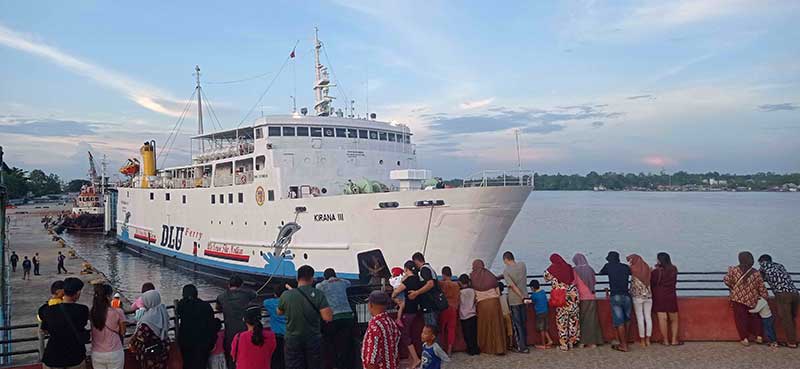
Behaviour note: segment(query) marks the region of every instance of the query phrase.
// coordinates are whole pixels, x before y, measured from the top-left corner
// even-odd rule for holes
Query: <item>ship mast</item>
[[[320,63],[320,52],[322,45],[318,37],[318,28],[315,27],[315,84],[314,88],[315,94],[315,113],[319,116],[329,116],[331,113],[331,103],[333,98],[328,95],[329,88],[334,85],[330,84],[327,68]]]
[[[196,88],[198,111],[198,135],[202,135],[204,130],[203,129],[202,99],[201,96],[202,91],[200,83],[200,70],[199,65],[196,65],[195,71],[196,81]],[[204,143],[202,139],[200,141],[200,153],[204,152]]]

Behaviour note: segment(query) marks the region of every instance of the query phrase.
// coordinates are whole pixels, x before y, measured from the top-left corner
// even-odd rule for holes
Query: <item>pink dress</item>
[[[257,346],[252,343],[252,331],[247,331],[241,332],[235,336],[231,344],[231,355],[234,359],[236,363],[236,369],[271,369],[271,358],[277,344],[275,335],[271,329],[265,328],[263,330],[264,341],[261,346]]]
[[[595,300],[596,298],[595,292],[588,287],[573,270],[574,275],[573,279],[578,288],[579,300],[583,301],[584,300]]]

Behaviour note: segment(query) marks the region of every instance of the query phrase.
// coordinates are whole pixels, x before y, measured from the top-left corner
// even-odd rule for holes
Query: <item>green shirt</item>
[[[283,293],[280,298],[278,308],[283,312],[287,319],[286,328],[286,338],[303,339],[319,336],[321,335],[321,321],[320,310],[329,307],[328,302],[323,292],[311,286],[302,286]],[[301,294],[301,290],[308,298],[308,300]]]

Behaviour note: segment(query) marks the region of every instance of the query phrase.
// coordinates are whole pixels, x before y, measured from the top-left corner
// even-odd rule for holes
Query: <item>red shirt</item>
[[[251,340],[252,335],[252,331],[245,331],[236,335],[231,343],[231,355],[236,362],[236,369],[270,369],[272,355],[276,347],[276,336],[269,328],[263,328],[264,343],[260,346],[254,345]]]
[[[361,357],[363,365],[365,368],[369,365],[374,365],[379,369],[398,369],[398,349],[401,332],[395,321],[385,312],[371,318],[369,323],[363,340]]]

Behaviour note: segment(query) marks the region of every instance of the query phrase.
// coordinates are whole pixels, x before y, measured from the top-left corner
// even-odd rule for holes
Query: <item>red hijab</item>
[[[638,254],[632,254],[626,257],[629,263],[632,275],[648,286],[650,286],[651,274],[651,270],[649,266]]]
[[[560,282],[567,284],[572,284],[574,277],[573,268],[558,254],[555,253],[550,256],[551,266],[546,270],[552,275]]]

